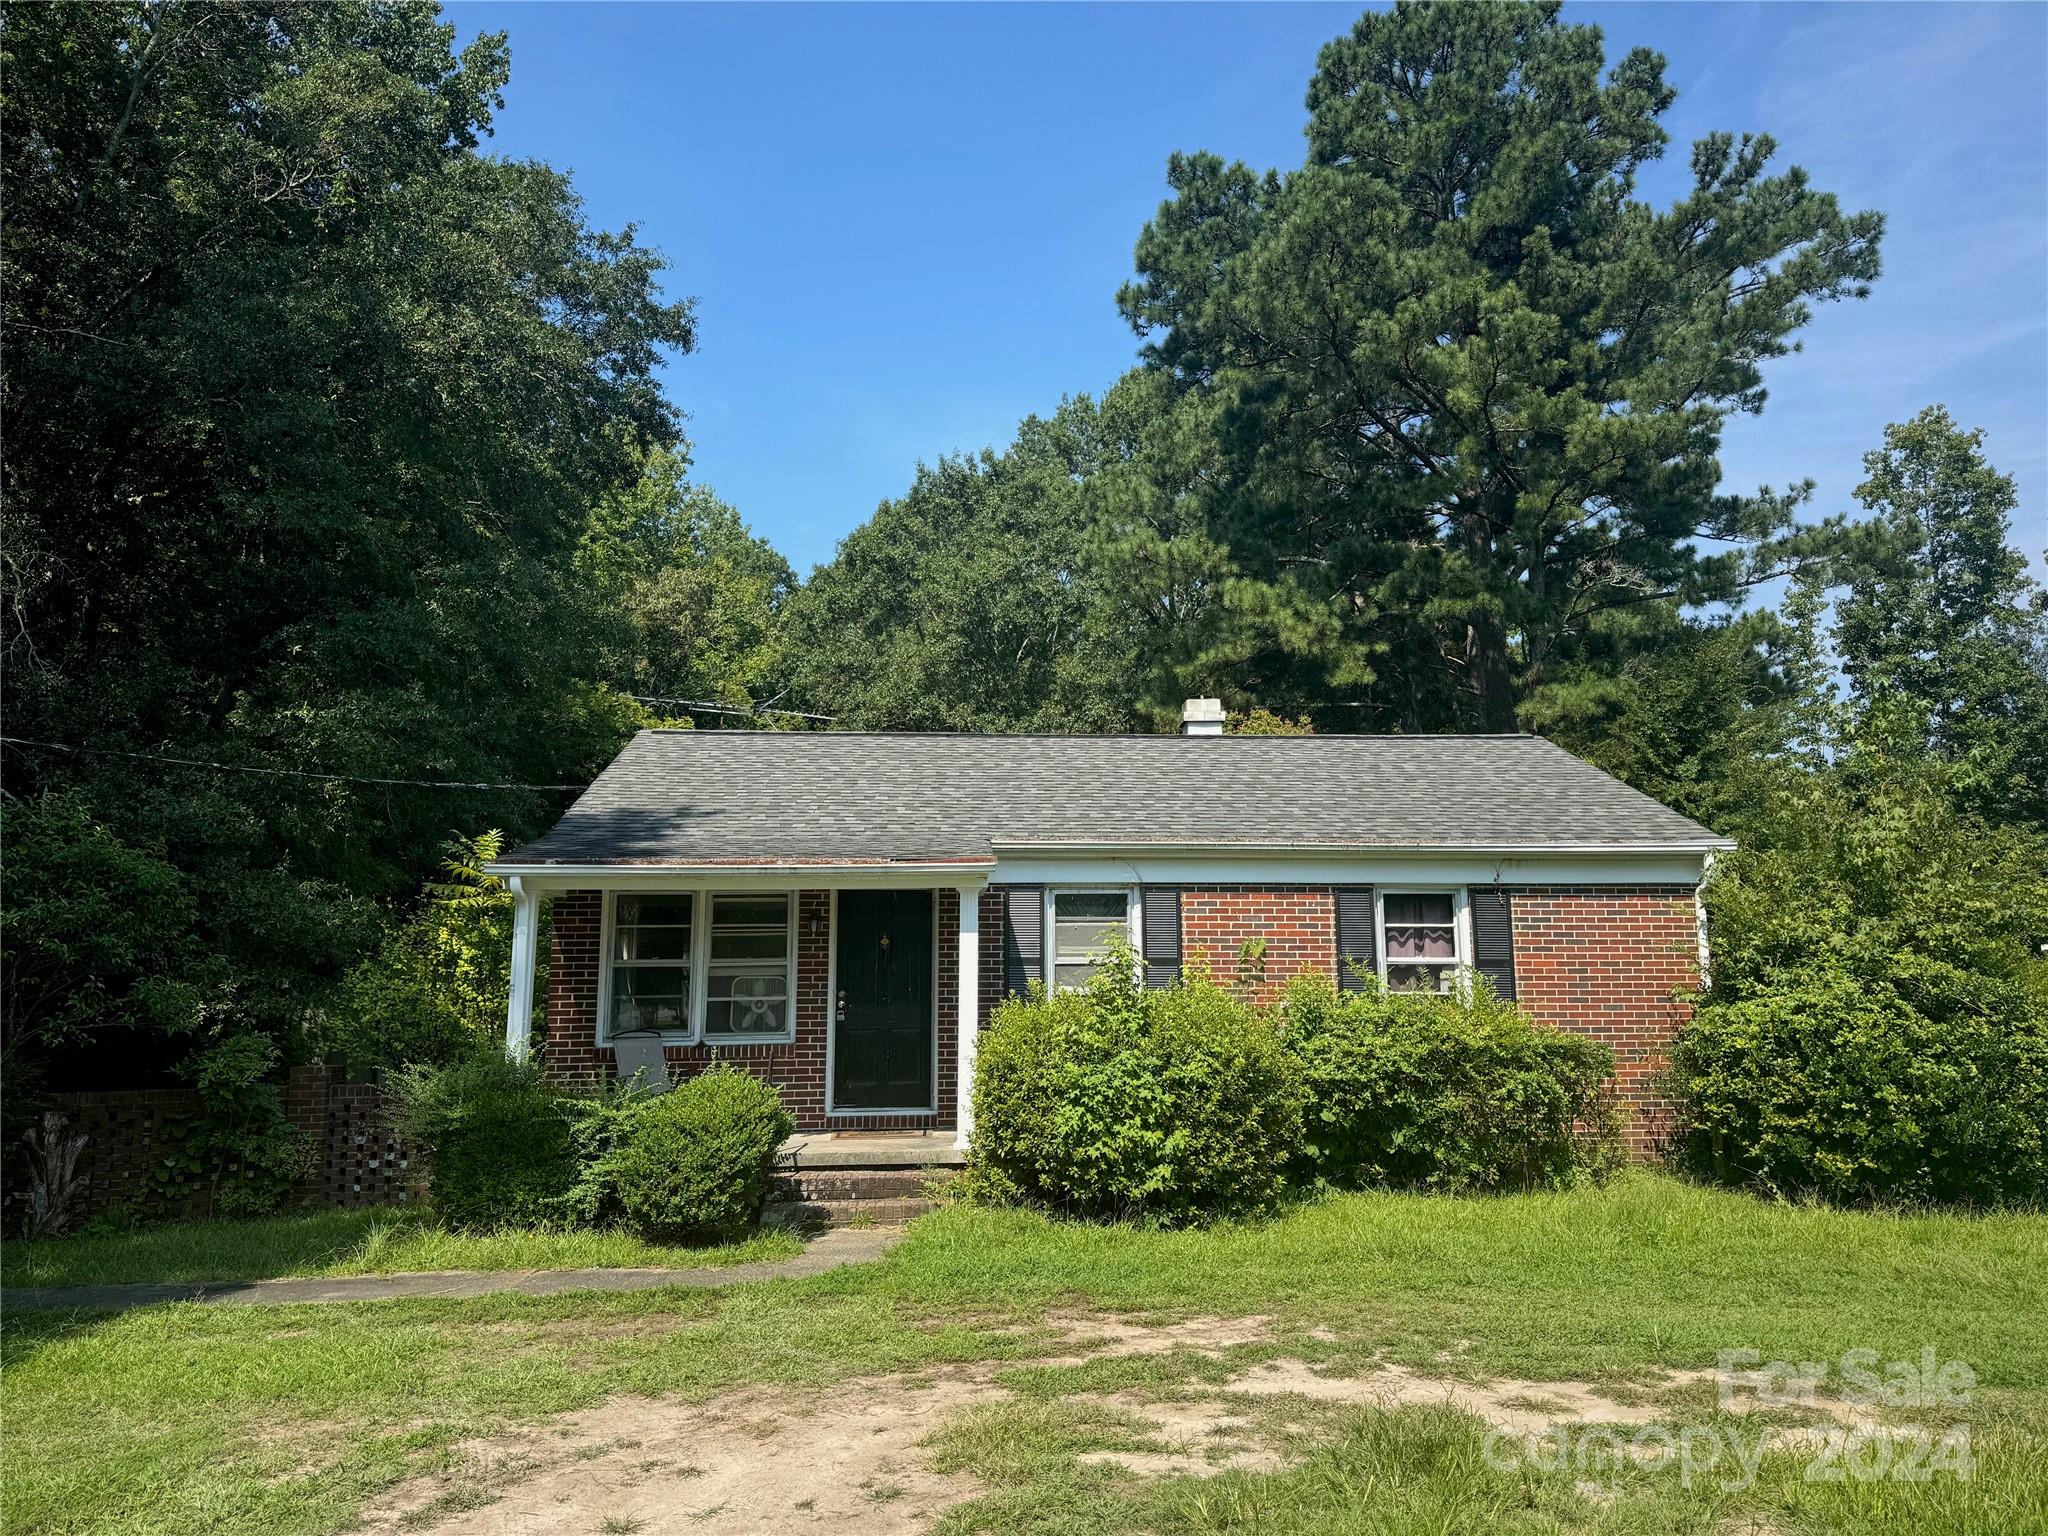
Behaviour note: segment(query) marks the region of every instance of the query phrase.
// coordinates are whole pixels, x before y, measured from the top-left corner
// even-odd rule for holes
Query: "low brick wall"
[[[350,1083],[330,1067],[315,1065],[292,1069],[284,1091],[286,1115],[313,1140],[314,1156],[301,1192],[306,1204],[334,1208],[398,1203],[422,1194],[409,1152],[385,1126],[382,1089],[375,1083]],[[50,1095],[45,1103],[89,1139],[79,1162],[86,1181],[83,1215],[98,1215],[136,1202],[149,1175],[167,1153],[171,1127],[199,1112],[198,1096],[189,1089],[149,1089]],[[26,1159],[19,1145],[7,1149],[7,1231],[20,1231],[27,1174]]]
[[[334,1209],[398,1203],[424,1195],[423,1180],[413,1172],[412,1154],[385,1123],[382,1089],[376,1083],[350,1083],[325,1065],[292,1068],[285,1094],[286,1115],[313,1140],[315,1155],[305,1185],[309,1202]]]

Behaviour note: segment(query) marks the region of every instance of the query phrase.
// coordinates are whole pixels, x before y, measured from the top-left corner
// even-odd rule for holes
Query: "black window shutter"
[[[1497,997],[1512,1001],[1516,995],[1511,897],[1506,886],[1472,886],[1468,892],[1474,947],[1473,968],[1486,980]]]
[[[1141,889],[1141,936],[1146,988],[1158,989],[1172,986],[1179,979],[1182,955],[1181,909],[1179,888],[1164,886],[1146,886]]]
[[[1346,992],[1364,991],[1366,983],[1357,972],[1374,973],[1377,967],[1374,890],[1370,885],[1334,888],[1336,940],[1339,989]]]
[[[1022,994],[1031,981],[1044,981],[1044,891],[1042,886],[1006,886],[1004,892],[1003,957],[1005,994]]]

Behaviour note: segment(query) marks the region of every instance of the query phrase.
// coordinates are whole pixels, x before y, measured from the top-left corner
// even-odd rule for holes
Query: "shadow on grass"
[[[0,1254],[0,1283],[10,1287],[60,1287],[94,1284],[223,1284],[264,1279],[477,1270],[481,1271],[702,1267],[786,1258],[801,1250],[801,1242],[785,1233],[764,1233],[735,1242],[702,1249],[650,1243],[624,1231],[579,1229],[461,1232],[444,1229],[427,1210],[413,1207],[315,1211],[253,1220],[177,1224],[130,1231],[8,1243]]]

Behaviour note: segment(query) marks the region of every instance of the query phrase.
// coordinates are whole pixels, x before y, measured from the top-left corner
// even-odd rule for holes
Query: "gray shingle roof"
[[[985,860],[1014,845],[1513,850],[1725,847],[1714,833],[1540,738],[1524,736],[1113,737],[686,731],[641,731],[551,831],[502,860],[505,865],[785,863]]]

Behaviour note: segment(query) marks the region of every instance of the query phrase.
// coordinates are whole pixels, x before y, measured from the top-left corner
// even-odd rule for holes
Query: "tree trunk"
[[[1513,732],[1516,728],[1516,705],[1505,628],[1491,610],[1478,610],[1469,617],[1466,630],[1465,655],[1467,676],[1475,697],[1474,728],[1486,732]]]

